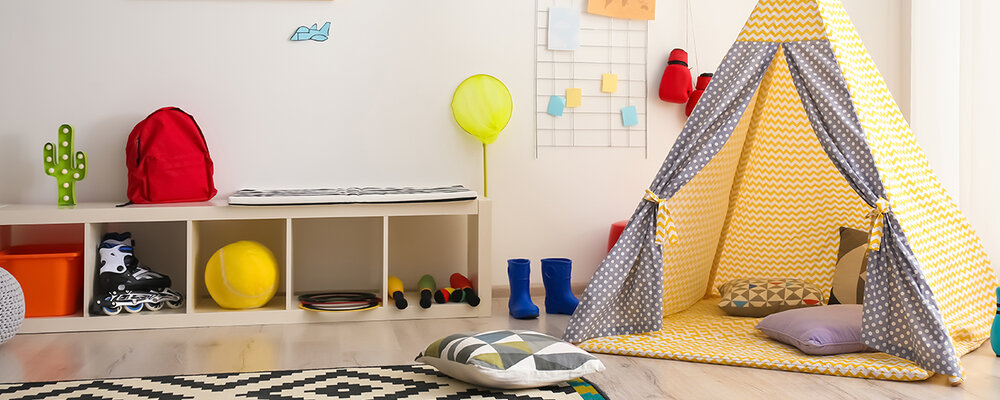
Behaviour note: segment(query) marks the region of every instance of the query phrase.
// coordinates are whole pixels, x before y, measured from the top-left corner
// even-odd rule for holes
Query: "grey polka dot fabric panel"
[[[924,369],[952,376],[961,376],[962,370],[938,307],[916,259],[894,214],[886,213],[882,250],[870,254],[864,304],[863,340],[865,344],[878,350],[913,361]],[[851,100],[849,91],[829,42],[822,40],[785,43],[783,45],[793,80],[808,114],[812,126],[828,155],[849,183],[869,205],[874,205],[877,200],[886,196],[878,170]]]
[[[654,203],[641,200],[618,242],[596,271],[565,331],[564,340],[576,343],[590,338],[656,331],[662,328],[662,303],[663,291],[662,249],[655,243],[656,207]],[[712,81],[663,164],[650,188],[662,198],[670,198],[708,164],[728,140],[748,105],[778,47],[778,43],[758,42],[741,42],[735,44],[724,59]]]
[[[654,331],[662,328],[662,264],[652,261],[662,258],[655,242],[655,222],[656,208],[640,204],[639,209],[630,219],[620,238],[595,273],[569,323],[563,339],[576,344],[590,338]]]
[[[895,216],[890,213],[886,215],[882,247],[879,252],[872,252],[868,262],[862,327],[862,342],[880,351],[912,361],[926,370],[957,377],[963,376],[963,369],[931,290],[907,241]]]
[[[782,44],[791,75],[813,128],[826,152],[835,166],[844,174],[852,188],[859,193],[870,206],[874,206],[879,197],[884,196],[881,179],[850,96],[849,91],[830,43],[825,40],[786,43]]]

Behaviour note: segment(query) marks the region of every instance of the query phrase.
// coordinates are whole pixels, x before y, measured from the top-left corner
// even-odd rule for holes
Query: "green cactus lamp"
[[[85,179],[86,173],[87,158],[85,152],[81,151],[74,152],[74,134],[73,129],[69,124],[64,124],[59,127],[58,136],[58,142],[54,144],[50,142],[46,143],[43,148],[43,161],[45,174],[56,178],[58,185],[58,203],[59,207],[76,205],[75,190],[75,182]]]

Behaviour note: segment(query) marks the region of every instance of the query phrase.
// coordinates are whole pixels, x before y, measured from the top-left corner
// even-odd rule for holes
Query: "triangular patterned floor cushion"
[[[485,387],[512,389],[544,386],[577,378],[589,373],[602,371],[605,367],[596,357],[573,345],[548,335],[530,331],[499,330],[472,334],[453,334],[432,343],[415,360],[431,365],[453,378]]]
[[[728,315],[750,317],[763,317],[777,312],[804,307],[823,305],[824,301],[823,292],[813,284],[795,278],[769,279],[750,278],[732,280],[720,286],[719,290],[722,297],[719,305]]]

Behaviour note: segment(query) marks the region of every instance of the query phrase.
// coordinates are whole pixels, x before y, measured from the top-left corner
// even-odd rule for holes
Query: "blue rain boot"
[[[995,354],[1000,358],[1000,286],[997,289],[997,311],[996,316],[994,320],[991,332],[991,346]]]
[[[580,301],[573,294],[571,290],[571,273],[572,261],[566,258],[546,258],[541,260],[541,264],[543,283],[546,291],[545,302],[545,309],[547,314],[563,314],[572,315]]]
[[[508,275],[510,283],[510,296],[508,304],[510,315],[518,319],[530,319],[538,317],[539,313],[539,308],[533,304],[530,295],[529,287],[530,269],[530,261],[526,259],[508,259]]]

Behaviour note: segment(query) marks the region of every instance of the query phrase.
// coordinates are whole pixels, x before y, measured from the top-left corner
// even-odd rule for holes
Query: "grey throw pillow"
[[[794,346],[806,354],[827,355],[870,351],[868,347],[861,342],[862,314],[862,305],[849,305],[836,305],[795,309],[772,314],[764,318],[757,324],[756,328],[777,341]]]

